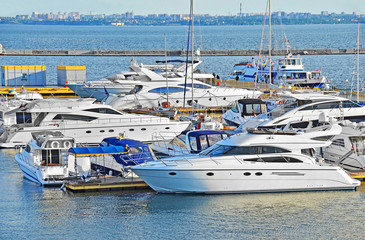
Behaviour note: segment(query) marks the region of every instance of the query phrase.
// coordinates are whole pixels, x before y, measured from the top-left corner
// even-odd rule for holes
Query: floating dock
[[[87,182],[79,180],[80,181],[71,181],[65,182],[64,186],[66,190],[73,192],[90,192],[109,191],[132,190],[142,190],[151,189],[144,181],[139,178],[124,178],[118,177],[112,176],[114,177],[107,177],[101,176],[91,180]]]

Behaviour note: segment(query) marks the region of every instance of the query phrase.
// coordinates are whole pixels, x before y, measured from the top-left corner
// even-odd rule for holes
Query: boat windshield
[[[261,154],[278,153],[282,153],[291,152],[287,150],[282,148],[281,148],[269,146],[230,146],[224,145],[216,144],[211,147],[201,152],[200,155],[212,156],[229,155],[244,155]]]

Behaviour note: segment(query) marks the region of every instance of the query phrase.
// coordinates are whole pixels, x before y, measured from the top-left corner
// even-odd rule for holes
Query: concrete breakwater
[[[0,48],[0,55],[9,56],[165,56],[165,50],[71,50],[49,49],[40,49],[36,50],[28,49],[10,49]],[[354,54],[358,51],[355,49],[292,49],[291,52],[294,55],[300,54],[301,55],[343,55]],[[260,50],[200,50],[200,56],[255,56],[259,55]],[[186,50],[171,50],[166,52],[168,56],[186,56]],[[272,56],[282,56],[287,54],[287,50],[281,49],[272,50]],[[365,49],[363,47],[359,52],[364,55]],[[270,53],[266,50],[260,53],[266,55]]]

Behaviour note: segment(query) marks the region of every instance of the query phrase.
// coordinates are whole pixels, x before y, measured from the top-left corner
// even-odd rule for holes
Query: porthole
[[[179,103],[179,100],[176,100],[176,103]]]
[[[213,176],[215,174],[213,172],[209,172],[205,175],[209,176]]]
[[[87,131],[85,132],[89,134],[92,132],[89,130]]]
[[[114,130],[112,129],[110,130],[108,131],[110,132],[114,132]]]
[[[165,129],[170,129],[170,127],[165,127]]]
[[[226,97],[223,97],[223,100],[226,100]]]
[[[130,129],[128,130],[130,131],[134,131],[134,129],[132,128]]]
[[[212,98],[209,98],[209,101],[212,101]]]
[[[256,172],[255,175],[258,176],[262,176],[264,174],[260,172]]]
[[[245,176],[250,176],[252,174],[250,172],[246,172],[242,174]]]
[[[176,175],[176,172],[169,172],[169,175]]]
[[[101,133],[104,133],[106,131],[104,130],[100,130]]]
[[[143,128],[140,130],[145,131],[146,131],[146,128]]]

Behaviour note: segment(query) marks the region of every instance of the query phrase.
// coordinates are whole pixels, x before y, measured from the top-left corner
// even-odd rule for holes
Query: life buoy
[[[60,146],[59,142],[57,141],[52,141],[51,144],[51,148],[59,148]]]
[[[72,148],[72,144],[71,141],[64,141],[63,143],[63,147],[68,149],[71,148]]]
[[[283,101],[279,101],[279,104],[283,104]]]

